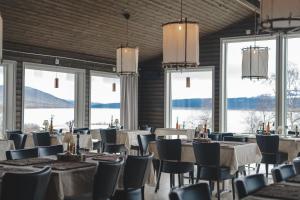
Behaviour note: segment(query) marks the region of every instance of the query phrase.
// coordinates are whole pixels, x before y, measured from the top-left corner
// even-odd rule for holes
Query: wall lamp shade
[[[3,20],[1,14],[0,15],[0,64],[2,62],[3,56]]]
[[[117,56],[117,73],[120,74],[137,74],[138,70],[138,58],[139,52],[138,48],[125,47],[121,47],[116,50]]]
[[[252,46],[245,48],[242,49],[242,78],[248,78],[253,79],[251,78],[258,79],[267,79],[268,77],[268,48],[266,47],[255,47],[257,46],[251,47]]]
[[[163,67],[166,68],[191,67],[195,67],[199,66],[199,27],[198,23],[186,21],[172,22],[163,25]]]
[[[262,29],[270,32],[283,31],[287,31],[285,32],[299,30],[300,26],[300,0],[261,0],[260,6],[261,8],[261,25]]]

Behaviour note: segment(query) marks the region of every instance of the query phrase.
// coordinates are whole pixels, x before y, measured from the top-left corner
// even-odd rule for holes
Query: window
[[[168,90],[166,93],[166,98],[170,98],[167,101],[167,107],[166,111],[168,122],[167,127],[176,128],[177,119],[181,129],[182,128],[195,128],[200,124],[204,125],[206,123],[208,126],[208,128],[212,128],[212,117],[213,99],[212,101],[213,93],[213,67],[200,67],[204,70],[192,71],[173,71],[167,72],[167,86]]]
[[[25,65],[24,86],[24,115],[23,130],[26,132],[39,131],[43,129],[47,123],[50,123],[50,118],[53,117],[53,124],[55,129],[68,129],[67,123],[75,120],[75,111],[77,99],[75,98],[76,84],[76,72],[71,69],[66,70],[55,66],[40,67],[29,65]],[[55,87],[55,79],[58,78],[58,87]]]
[[[254,41],[249,40],[237,40],[225,42],[225,76],[226,84],[225,108],[225,122],[226,126],[225,130],[229,132],[242,133],[244,132],[249,133],[254,133],[264,124],[270,123],[270,127],[275,123],[276,87],[276,40],[272,39],[260,40],[256,42],[257,46],[269,47],[268,80],[244,79],[241,78],[242,74],[242,53],[241,49],[249,46],[254,45]]]
[[[115,123],[115,120],[120,120],[120,79],[116,75],[101,73],[94,72],[91,76],[91,110],[90,115],[91,117],[90,122],[90,126],[92,129],[101,128],[107,128],[113,119],[113,123]]]
[[[297,125],[299,132],[300,124],[300,59],[299,55],[300,47],[300,37],[290,37],[292,38],[287,38],[287,61],[286,66],[287,70],[286,91],[286,107],[287,105],[286,114],[286,119],[289,130],[295,130]]]
[[[5,110],[4,104],[5,100],[4,98],[5,94],[4,79],[5,75],[4,77],[5,72],[4,74],[5,69],[4,71],[4,66],[0,66],[0,129],[1,135],[0,133],[1,138],[3,138],[4,130],[4,121],[5,115],[4,110],[5,112],[4,108]]]

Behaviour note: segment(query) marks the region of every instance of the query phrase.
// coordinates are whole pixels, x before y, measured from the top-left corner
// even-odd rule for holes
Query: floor
[[[168,195],[170,191],[169,182],[169,175],[167,174],[162,174],[159,191],[156,194],[154,191],[155,187],[153,187],[146,185],[145,192],[145,200],[168,200]],[[227,191],[221,194],[221,199],[224,200],[232,200],[232,194],[230,190],[231,190],[231,182],[226,180],[225,187]],[[252,174],[256,173],[255,172],[254,167],[255,169],[255,165],[251,165],[253,168],[248,171],[247,170],[247,175]],[[265,169],[264,165],[261,165],[260,169],[260,173],[265,173]],[[272,182],[272,178],[269,171],[269,174],[268,183],[270,183]],[[215,192],[213,192],[213,200],[218,199],[216,198],[215,197]],[[188,182],[186,179],[185,184],[188,184]],[[177,180],[176,178],[176,182],[177,184]],[[271,168],[271,167],[272,166],[268,167]]]

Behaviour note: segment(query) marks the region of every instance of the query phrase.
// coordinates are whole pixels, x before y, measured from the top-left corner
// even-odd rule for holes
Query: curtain
[[[121,105],[120,122],[124,129],[132,130],[136,130],[138,127],[138,76],[136,75],[121,75],[120,79],[121,81]]]

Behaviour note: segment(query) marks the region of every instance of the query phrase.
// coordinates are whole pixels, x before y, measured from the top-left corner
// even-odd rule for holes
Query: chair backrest
[[[74,128],[73,133],[76,134],[78,133],[83,134],[89,134],[90,132],[89,128]]]
[[[294,167],[296,174],[300,174],[300,157],[298,157],[294,159],[293,162]]]
[[[211,200],[209,185],[206,183],[197,183],[199,184],[190,185],[179,188],[177,188],[170,192],[169,197],[170,200]]]
[[[205,167],[213,167],[217,168],[220,167],[220,144],[215,142],[211,143],[205,143],[197,142],[193,142],[194,155],[195,155],[197,165]]]
[[[288,135],[295,135],[297,133],[294,131],[288,131]]]
[[[51,172],[51,167],[47,167],[38,172],[30,173],[17,173],[19,174],[11,173],[5,173],[2,180],[1,200],[39,200],[44,199],[44,197],[46,193],[49,181]]]
[[[256,135],[257,145],[258,143],[259,148],[263,155],[265,153],[269,155],[272,154],[276,154],[278,152],[279,144],[279,136],[277,135]]]
[[[153,154],[149,154],[151,155],[139,156],[135,156],[129,155],[126,160],[124,171],[123,183],[124,185],[125,190],[128,189],[137,189],[141,188],[145,185],[146,181],[150,174],[151,164],[152,164]]]
[[[235,184],[239,199],[243,198],[254,193],[267,185],[267,182],[265,176],[262,174],[253,174],[255,175],[250,175],[245,177],[239,178],[235,180]]]
[[[36,133],[32,133],[35,146],[49,146],[51,145],[51,141],[50,134],[49,132],[40,132]]]
[[[141,130],[145,130],[151,132],[152,128],[150,126],[146,125],[141,125],[139,129]]]
[[[7,136],[12,133],[21,134],[22,134],[24,133],[20,130],[12,130],[10,131],[6,131],[7,135]]]
[[[247,137],[237,136],[224,136],[223,139],[223,141],[228,141],[243,142],[247,142],[248,140],[248,138]]]
[[[179,139],[160,139],[156,141],[157,149],[160,161],[161,160],[166,160],[181,161],[181,140]]]
[[[8,134],[8,139],[11,140],[13,140],[14,141],[15,149],[24,149],[27,137],[27,134],[11,133]]]
[[[104,144],[107,143],[116,143],[116,129],[100,129],[100,131],[101,139]]]
[[[54,145],[50,146],[39,146],[38,149],[38,153],[40,157],[44,156],[57,155],[59,153],[63,153],[63,145]]]
[[[115,192],[118,181],[120,175],[121,169],[124,163],[123,159],[118,162],[99,162],[98,165],[98,169],[94,177],[93,192],[93,199],[108,199],[113,196],[114,192]]]
[[[156,138],[155,134],[149,134],[145,135],[138,135],[137,137],[140,151],[141,155],[143,155],[147,152],[148,148],[148,145],[150,141],[155,141],[156,139]]]
[[[20,159],[33,158],[38,157],[38,148],[29,148],[31,149],[26,149],[12,150],[6,151],[6,156],[7,160],[15,160]]]
[[[283,165],[276,167],[272,169],[272,175],[274,183],[276,183],[287,180],[287,179],[296,175],[296,173],[294,169],[294,166],[290,164],[286,165]]]

